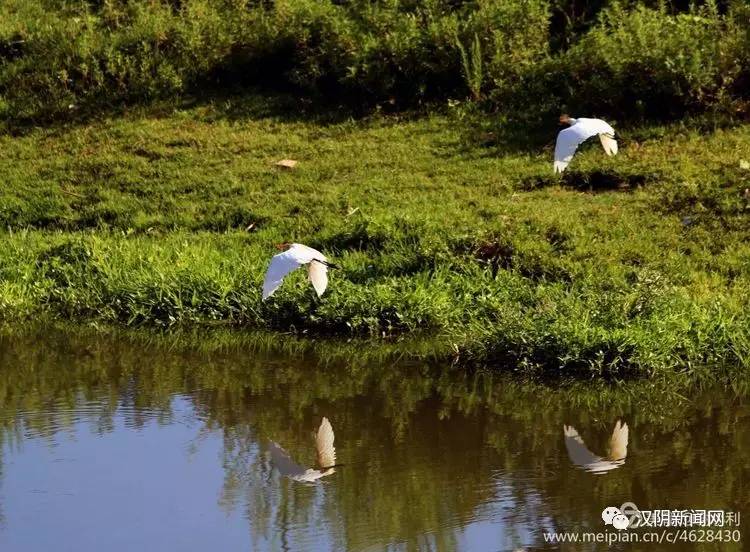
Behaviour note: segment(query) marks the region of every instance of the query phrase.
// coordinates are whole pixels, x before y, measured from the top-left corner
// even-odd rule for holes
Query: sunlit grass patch
[[[522,366],[525,370],[625,375],[696,369],[697,365],[747,364],[750,212],[745,192],[750,174],[739,162],[750,159],[750,126],[702,134],[686,127],[623,129],[623,148],[617,157],[607,159],[598,147],[584,148],[563,177],[552,174],[550,148],[499,151],[494,145],[465,143],[465,123],[441,114],[422,118],[380,117],[324,123],[269,112],[253,118],[229,115],[225,106],[203,105],[155,115],[146,111],[86,125],[35,130],[19,137],[0,136],[0,218],[3,246],[0,250],[0,314],[5,320],[43,314],[73,321],[92,320],[121,325],[167,329],[220,325],[329,336],[389,338],[411,332],[431,333],[456,361]],[[303,272],[291,275],[270,301],[261,302],[260,286],[275,243],[295,240],[319,248],[342,267],[331,272],[329,290],[319,299],[305,282]],[[274,163],[286,157],[300,162],[292,171],[278,168]],[[550,146],[558,128],[549,126]]]

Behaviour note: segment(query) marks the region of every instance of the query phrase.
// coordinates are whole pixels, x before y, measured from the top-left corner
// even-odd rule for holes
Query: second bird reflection
[[[617,420],[610,441],[609,451],[606,457],[597,456],[589,450],[575,428],[571,426],[563,426],[566,449],[571,462],[587,471],[598,474],[605,473],[624,465],[627,454],[629,431],[627,424]]]
[[[328,419],[324,417],[315,436],[316,459],[317,469],[304,467],[296,463],[284,449],[277,442],[271,442],[270,449],[272,462],[280,474],[296,481],[307,482],[314,482],[323,477],[333,474],[337,465],[334,443],[334,432]]]

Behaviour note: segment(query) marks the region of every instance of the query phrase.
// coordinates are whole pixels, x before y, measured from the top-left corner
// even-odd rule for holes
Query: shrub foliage
[[[83,0],[6,0],[0,7],[0,116],[7,121],[36,121],[60,118],[127,103],[171,98],[200,86],[285,85],[316,96],[363,105],[385,102],[399,109],[432,100],[470,96],[498,109],[533,118],[567,107],[651,117],[674,117],[707,110],[742,111],[747,94],[750,10],[741,3],[721,6],[710,0],[701,5],[666,7],[664,3],[605,1],[592,2],[582,11],[566,0]]]

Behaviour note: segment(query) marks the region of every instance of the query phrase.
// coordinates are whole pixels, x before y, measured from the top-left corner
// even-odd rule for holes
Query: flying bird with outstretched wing
[[[262,298],[264,301],[274,293],[281,285],[285,276],[291,272],[303,266],[308,265],[308,278],[319,297],[323,294],[328,284],[327,268],[337,268],[339,267],[329,262],[325,256],[319,251],[299,243],[283,243],[276,246],[280,249],[289,248],[273,257],[264,278]]]
[[[592,137],[598,135],[605,152],[609,156],[616,155],[618,151],[618,144],[615,138],[615,131],[608,123],[600,119],[590,118],[572,118],[567,115],[563,115],[559,118],[561,123],[570,125],[569,127],[559,132],[556,143],[553,168],[555,173],[561,173],[567,168],[580,144]]]

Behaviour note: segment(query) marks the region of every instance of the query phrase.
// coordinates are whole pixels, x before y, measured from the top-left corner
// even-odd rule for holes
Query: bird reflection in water
[[[627,454],[629,431],[627,424],[618,420],[611,435],[608,455],[604,457],[597,456],[589,450],[575,428],[571,426],[564,426],[565,445],[571,462],[589,472],[602,474],[615,469],[624,465]]]
[[[307,482],[314,482],[323,477],[333,474],[337,465],[334,444],[334,432],[328,419],[324,417],[315,436],[316,457],[317,469],[306,468],[296,463],[282,447],[275,442],[271,442],[270,448],[272,464],[276,467],[280,474],[296,481]]]

